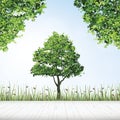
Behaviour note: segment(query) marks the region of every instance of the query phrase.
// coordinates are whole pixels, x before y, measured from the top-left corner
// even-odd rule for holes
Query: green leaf
[[[19,31],[24,31],[25,29],[25,21],[28,20],[35,20],[35,19],[39,14],[43,13],[43,9],[46,7],[45,0],[1,0],[0,3],[0,50],[6,51],[9,48],[7,47],[12,41],[13,43],[16,37],[17,39]],[[4,43],[6,44],[1,44],[1,42]]]
[[[61,35],[60,36],[57,32],[53,32],[53,35],[49,37],[47,41],[44,43],[44,47],[42,48],[37,48],[39,49],[35,51],[33,55],[33,60],[35,63],[31,70],[31,72],[33,75],[34,76],[38,75],[47,76],[55,76],[68,77],[80,75],[83,70],[83,65],[82,67],[78,61],[78,60],[80,56],[79,54],[75,52],[75,48],[72,44],[72,43],[67,36],[63,34]]]
[[[120,0],[85,0],[85,2],[84,4],[82,0],[75,0],[74,3],[74,5],[82,10],[83,10],[84,15],[83,17],[84,21],[88,24],[89,31],[91,31],[91,33],[95,33],[96,37],[98,41],[98,43],[102,43],[106,45],[106,46],[111,45],[112,45],[116,46],[119,50],[120,46]]]

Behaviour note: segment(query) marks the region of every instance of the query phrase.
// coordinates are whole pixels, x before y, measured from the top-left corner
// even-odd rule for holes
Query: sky
[[[83,17],[82,19],[83,13],[78,10],[73,4],[73,0],[69,0],[69,2],[66,0],[47,0],[47,8],[44,10],[44,14],[38,16],[34,22],[28,21],[25,22],[26,26],[25,30],[22,37],[15,39],[16,43],[13,43],[9,44],[9,51],[5,52],[0,51],[0,85],[5,86],[9,85],[10,84],[13,86],[19,86],[23,87],[27,85],[31,87],[33,86],[37,86],[38,88],[42,88],[45,86],[47,86],[51,88],[55,88],[56,87],[51,77],[37,76],[33,77],[30,73],[30,69],[34,64],[32,60],[34,51],[38,49],[38,47],[43,47],[44,40],[45,42],[49,36],[51,36],[53,31],[55,31],[61,34],[63,33],[69,36],[69,39],[72,40],[73,44],[76,48],[76,52],[80,54],[80,58],[79,60],[80,64],[84,66],[84,73],[80,76],[74,77],[67,79],[62,83],[62,87],[65,88],[70,88],[78,86],[82,87],[87,86],[95,87],[104,86],[109,86],[113,85],[116,86],[120,84],[120,50],[113,46],[109,46],[105,49],[103,44],[97,44],[97,39],[96,41],[95,36],[88,32],[87,24],[83,21]]]

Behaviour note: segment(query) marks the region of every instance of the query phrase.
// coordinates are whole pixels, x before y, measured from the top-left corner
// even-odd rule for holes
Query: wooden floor
[[[45,101],[46,102],[0,102],[0,120],[120,120],[120,102],[91,102],[93,101],[87,102],[83,101],[77,102],[76,100],[76,102],[54,101],[49,102]]]

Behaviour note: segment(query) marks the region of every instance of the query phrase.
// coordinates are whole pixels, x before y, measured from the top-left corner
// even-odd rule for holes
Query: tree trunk
[[[59,76],[56,76],[57,77],[57,79],[55,79],[55,76],[53,76],[53,79],[56,86],[57,87],[57,95],[56,98],[57,100],[60,100],[61,97],[61,89],[60,89],[61,82]],[[57,80],[57,81],[56,81]]]
[[[57,100],[60,100],[61,95],[60,84],[58,84],[57,87]]]
[[[60,80],[58,75],[57,78],[57,100],[60,100],[61,95],[60,84]]]

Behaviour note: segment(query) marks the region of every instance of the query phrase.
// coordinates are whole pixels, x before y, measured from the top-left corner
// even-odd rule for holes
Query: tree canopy
[[[37,15],[42,13],[44,8],[46,7],[45,4],[45,0],[0,0],[0,50],[6,51],[8,49],[7,45],[12,42],[14,42],[14,39],[19,36],[18,35],[19,31],[23,31],[25,28],[25,20],[30,20],[28,19],[34,20],[37,16]]]
[[[73,46],[71,41],[69,41],[68,37],[64,35],[65,34],[60,35],[56,32],[53,32],[53,35],[48,38],[47,42],[44,43],[44,47],[42,48],[38,48],[38,50],[34,52],[33,56],[33,60],[35,63],[35,64],[31,70],[32,74],[34,75],[57,76],[61,76],[69,78],[71,76],[75,76],[80,74],[83,69],[83,65],[82,67],[78,61],[78,58],[81,56],[75,52],[75,47]]]
[[[75,6],[83,10],[84,15],[83,17],[85,22],[88,23],[88,27],[91,32],[96,34],[97,38],[97,39],[99,42],[100,43],[105,43],[106,46],[111,45],[109,44],[116,46],[119,50],[120,48],[120,0],[75,0],[74,3]]]
[[[66,78],[70,78],[68,77],[80,75],[84,68],[78,61],[78,60],[80,56],[79,54],[75,52],[75,48],[72,43],[67,36],[63,34],[59,35],[57,32],[53,32],[53,35],[49,37],[47,41],[44,43],[44,47],[42,48],[37,48],[39,49],[35,51],[33,55],[33,60],[35,63],[36,64],[32,67],[31,72],[34,75],[32,76],[40,75],[45,76],[49,76],[53,77],[55,83],[58,89],[58,93],[59,93],[60,89],[60,85],[65,79]],[[58,99],[60,97],[58,94]]]

